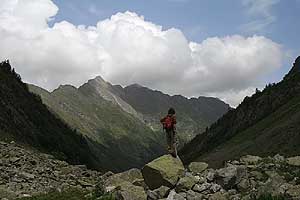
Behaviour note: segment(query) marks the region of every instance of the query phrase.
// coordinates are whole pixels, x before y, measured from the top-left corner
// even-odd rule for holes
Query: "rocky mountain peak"
[[[104,80],[101,76],[96,76],[98,77],[93,78],[95,79],[91,79],[88,81],[88,85],[89,84],[95,87],[106,88],[110,87],[112,85],[110,84]]]

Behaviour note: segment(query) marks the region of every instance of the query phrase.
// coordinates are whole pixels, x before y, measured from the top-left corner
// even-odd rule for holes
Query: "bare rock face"
[[[174,187],[179,179],[179,178],[183,177],[184,173],[184,167],[180,159],[179,158],[175,158],[170,155],[165,155],[163,156],[158,158],[147,164],[143,167],[142,172],[145,182],[149,187],[151,189],[155,189],[161,187],[161,186]]]

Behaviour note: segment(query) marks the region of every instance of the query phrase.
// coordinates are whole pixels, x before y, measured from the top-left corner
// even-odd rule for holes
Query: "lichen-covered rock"
[[[116,193],[117,199],[124,200],[147,200],[147,195],[143,187],[133,185],[132,183],[124,181],[123,183],[118,186]]]
[[[147,195],[144,189],[145,188],[139,187],[141,186],[136,186],[128,182],[123,182],[119,187],[116,193],[117,197],[117,199],[128,200],[147,200]]]
[[[164,198],[168,196],[170,190],[171,189],[165,186],[161,186],[161,187],[156,189],[152,191],[153,190],[148,190],[147,193],[147,198],[150,200],[155,200]]]
[[[299,167],[300,165],[300,156],[297,156],[293,157],[287,158],[287,163],[292,166],[296,166]]]
[[[184,177],[181,177],[176,186],[176,192],[188,191],[188,190],[192,189],[192,188],[198,181],[194,176],[190,175]]]
[[[208,164],[204,162],[193,162],[189,164],[188,168],[191,172],[195,174],[199,174],[208,168]]]
[[[188,191],[187,192],[186,199],[189,200],[202,200],[204,197],[204,195],[193,191],[194,190],[190,190]]]
[[[200,193],[202,192],[210,189],[211,185],[210,183],[204,183],[200,185],[196,184],[194,185],[193,190]]]
[[[179,178],[183,177],[184,173],[184,167],[180,159],[179,158],[175,158],[170,155],[165,155],[160,157],[145,165],[142,170],[142,174],[144,178],[145,182],[151,190],[158,188],[163,185],[171,188],[175,186],[179,179]]]
[[[114,186],[116,187],[123,183],[124,182],[135,183],[139,180],[142,180],[143,178],[140,170],[134,168],[127,171],[109,176],[106,180],[105,178],[105,185],[106,187],[110,187]]]
[[[209,200],[228,200],[229,199],[227,194],[223,194],[220,192],[216,192],[218,193],[212,194],[209,198]]]

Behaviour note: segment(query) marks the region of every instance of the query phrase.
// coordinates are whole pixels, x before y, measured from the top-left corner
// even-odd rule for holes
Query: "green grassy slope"
[[[72,130],[58,118],[52,114],[42,102],[40,97],[29,92],[26,84],[22,83],[20,76],[15,73],[7,62],[0,63],[0,139],[9,141],[13,140],[17,142],[37,148],[42,151],[53,154],[59,158],[65,159],[72,163],[83,163],[88,165],[89,167],[101,169],[97,158],[93,156],[90,150],[86,139]]]
[[[124,111],[117,105],[105,100],[97,94],[94,87],[91,87],[88,83],[78,89],[72,86],[62,86],[51,93],[34,86],[30,86],[31,91],[40,94],[44,103],[48,105],[54,112],[73,128],[90,139],[89,144],[92,150],[101,160],[101,165],[107,169],[115,171],[119,171],[135,167],[140,167],[148,161],[160,155],[164,152],[164,145],[162,133],[154,132],[138,119]]]
[[[300,124],[298,123],[299,119],[300,80],[300,57],[298,57],[293,67],[280,83],[274,84],[269,84],[262,92],[258,92],[251,97],[246,97],[242,103],[235,109],[230,111],[221,118],[215,123],[203,134],[199,135],[188,144],[180,151],[180,155],[185,163],[200,159],[205,160],[214,166],[220,165],[225,160],[232,159],[240,155],[247,154],[269,155],[270,154],[281,153],[287,155],[293,155],[299,152],[298,145],[300,140],[298,135]]]

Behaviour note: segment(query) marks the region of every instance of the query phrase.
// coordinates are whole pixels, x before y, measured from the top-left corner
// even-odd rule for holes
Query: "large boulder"
[[[179,179],[179,178],[183,177],[184,173],[184,167],[180,159],[179,158],[175,158],[170,155],[165,155],[160,157],[145,165],[142,170],[142,174],[144,178],[145,182],[150,189],[153,190],[162,186],[166,186],[172,188],[175,186]]]

